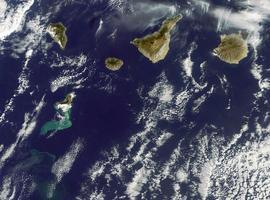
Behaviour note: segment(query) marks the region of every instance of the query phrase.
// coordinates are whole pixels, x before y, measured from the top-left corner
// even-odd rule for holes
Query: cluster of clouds
[[[213,11],[213,13],[216,17],[220,18],[224,18],[224,20],[229,27],[237,27],[248,30],[253,31],[257,30],[260,28],[261,24],[264,20],[266,20],[269,15],[270,11],[270,2],[265,0],[253,1],[255,0],[251,1],[242,2],[242,4],[246,9],[242,10],[238,12],[234,12],[229,9],[222,8],[218,8]]]
[[[0,0],[0,40],[4,40],[7,37],[14,32],[18,31],[22,28],[22,24],[24,23],[25,16],[27,12],[31,7],[34,3],[34,0],[29,0],[24,2],[17,5],[12,6],[12,4],[10,5],[9,6],[5,0]]]

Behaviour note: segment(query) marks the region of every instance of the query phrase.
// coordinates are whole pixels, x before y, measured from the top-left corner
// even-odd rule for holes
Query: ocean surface
[[[131,1],[113,0],[75,1],[38,0],[10,1],[0,0],[0,200],[15,199],[29,200],[58,199],[68,200],[157,199],[193,200],[204,199],[270,199],[269,165],[270,151],[269,124],[270,120],[269,97],[270,82],[269,75],[269,22],[270,4],[268,0],[232,1],[219,0],[161,1]],[[153,65],[130,43],[134,38],[144,36],[157,30],[166,18],[181,13],[183,17],[171,34],[170,50],[165,60]],[[213,49],[219,45],[221,35],[240,32],[244,35],[249,47],[249,55],[237,65],[231,65],[223,62],[213,55]],[[76,96],[72,102],[71,115],[72,127],[45,135],[41,135],[41,127],[47,122],[58,118],[54,105],[73,92]],[[67,28],[68,43],[65,50],[61,50],[45,31],[48,23],[62,22]],[[124,61],[124,66],[117,72],[110,71],[104,67],[104,60],[111,55],[120,58]]]

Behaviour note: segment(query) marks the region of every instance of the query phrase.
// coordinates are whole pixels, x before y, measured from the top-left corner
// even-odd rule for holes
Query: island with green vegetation
[[[48,133],[66,129],[71,127],[72,126],[71,115],[72,103],[75,96],[75,94],[73,93],[71,93],[67,95],[64,100],[56,103],[54,107],[55,107],[57,113],[56,116],[57,119],[52,120],[47,122],[42,126],[41,131],[41,135],[45,135]]]
[[[239,62],[243,59],[247,57],[248,53],[248,45],[246,41],[243,38],[241,34],[232,34],[228,35],[221,35],[221,42],[218,47],[213,50],[215,56],[216,56],[223,61],[230,64],[239,64]]]
[[[153,63],[156,63],[164,59],[166,59],[165,58],[169,51],[169,46],[171,38],[171,32],[177,23],[178,21],[182,19],[182,15],[178,15],[165,19],[167,20],[163,21],[162,25],[159,30],[153,33],[141,38],[136,38],[130,43],[137,47],[139,51]]]
[[[124,62],[120,59],[113,57],[109,57],[105,60],[105,64],[106,68],[110,69],[108,70],[116,71],[118,70],[123,66]]]
[[[68,39],[67,38],[66,31],[66,27],[60,22],[58,23],[53,23],[49,24],[48,28],[47,26],[47,31],[49,34],[53,39],[56,43],[58,43],[61,48],[61,49],[65,49]]]

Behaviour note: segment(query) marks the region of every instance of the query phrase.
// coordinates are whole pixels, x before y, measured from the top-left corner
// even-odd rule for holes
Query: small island
[[[213,50],[215,56],[216,56],[223,61],[230,64],[239,64],[239,62],[243,59],[247,57],[248,53],[248,45],[246,41],[243,38],[241,34],[231,34],[229,35],[222,35],[221,38],[221,42],[218,47]]]
[[[144,37],[140,38],[136,38],[130,43],[137,47],[139,51],[153,63],[156,63],[164,59],[169,51],[169,47],[171,36],[171,32],[175,26],[178,21],[182,19],[182,15],[176,15],[178,16],[171,17],[165,20],[162,24],[161,28],[157,31]]]
[[[54,131],[63,130],[71,127],[72,126],[71,115],[71,111],[73,99],[75,98],[75,94],[73,93],[71,93],[67,95],[64,100],[56,103],[54,107],[55,107],[56,113],[56,119],[49,121],[44,124],[41,129],[41,135],[45,135],[50,132]]]
[[[61,48],[62,49],[64,50],[66,46],[67,42],[66,27],[60,22],[58,23],[53,23],[49,24],[48,29],[47,27],[47,31],[52,38],[53,38],[56,43],[58,43]]]
[[[118,70],[123,66],[124,62],[120,59],[113,57],[109,57],[105,60],[105,64],[106,68],[110,69],[108,70],[116,71]]]

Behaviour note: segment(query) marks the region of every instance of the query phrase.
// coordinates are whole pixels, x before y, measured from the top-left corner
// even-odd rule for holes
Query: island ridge
[[[58,23],[53,23],[49,24],[48,28],[47,26],[47,31],[52,38],[53,38],[56,43],[58,43],[61,49],[65,49],[67,42],[66,27],[60,22]]]
[[[171,31],[175,26],[178,21],[182,19],[182,15],[176,15],[178,16],[171,17],[165,20],[162,24],[161,28],[157,31],[144,37],[140,38],[136,38],[130,43],[137,47],[139,51],[153,63],[156,63],[164,59],[169,51],[169,47],[171,36]]]

